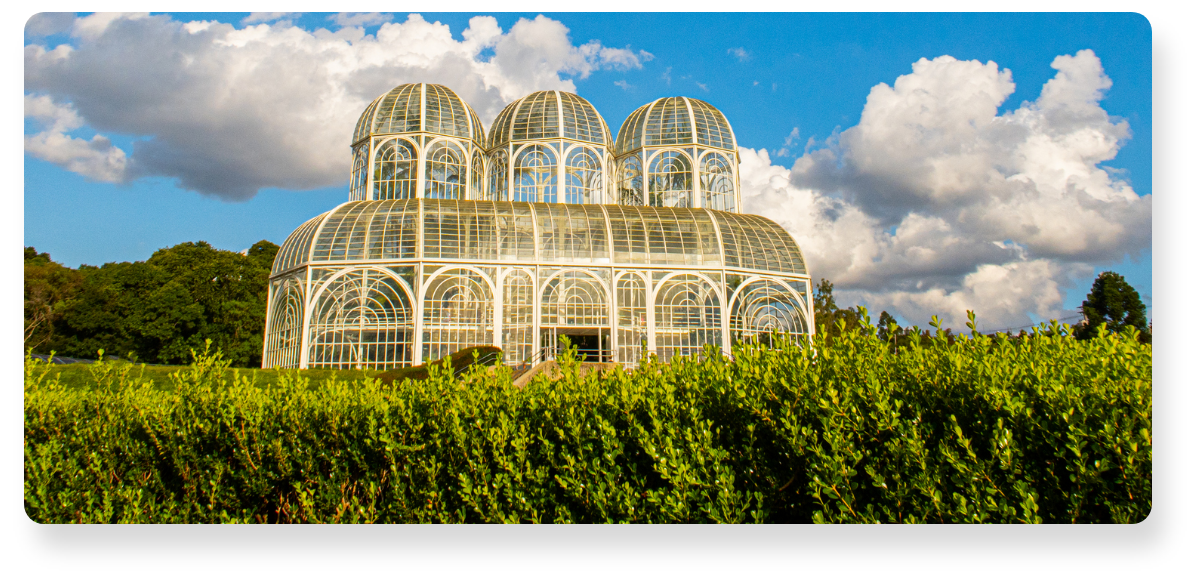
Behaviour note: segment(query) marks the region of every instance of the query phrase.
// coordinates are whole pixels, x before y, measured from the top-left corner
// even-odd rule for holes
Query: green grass
[[[315,385],[328,380],[351,382],[377,377],[386,384],[405,379],[423,380],[428,377],[426,363],[418,366],[387,370],[367,369],[310,369],[294,371],[284,371],[273,369],[245,368],[228,367],[223,374],[225,381],[232,381],[235,375],[251,379],[253,385],[264,388],[278,384],[281,375],[295,375],[308,380]],[[101,371],[89,363],[54,365],[54,372],[61,377],[61,383],[67,386],[82,389],[99,389],[104,383]],[[152,381],[156,387],[171,387],[170,374],[190,368],[190,366],[158,365],[136,365],[129,372],[129,381]],[[484,360],[490,353],[501,353],[500,349],[490,346],[479,346],[465,349],[450,355],[452,370],[457,371],[474,362],[473,356],[478,350],[480,360]]]
[[[281,375],[298,375],[316,384],[326,380],[353,381],[379,376],[385,372],[374,370],[354,370],[312,369],[296,371],[283,371],[270,369],[238,368],[231,367],[224,372],[223,376],[228,381],[232,381],[235,374],[243,377],[252,379],[255,386],[264,387],[277,384]],[[97,378],[98,372],[91,364],[54,365],[54,372],[60,376],[61,383],[67,386],[82,389],[98,389],[104,382]],[[129,377],[131,381],[143,380],[153,382],[156,387],[171,387],[170,373],[186,370],[191,366],[151,365],[138,365],[131,369]]]

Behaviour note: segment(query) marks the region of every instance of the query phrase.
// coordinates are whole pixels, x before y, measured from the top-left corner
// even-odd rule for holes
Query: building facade
[[[721,112],[703,101],[680,97],[658,99],[629,115],[615,142],[602,117],[586,99],[561,91],[535,92],[505,107],[487,134],[472,108],[446,87],[424,83],[401,85],[373,101],[355,126],[349,201],[304,223],[282,244],[271,273],[263,367],[395,368],[437,359],[469,346],[494,345],[503,349],[506,364],[530,363],[549,357],[564,334],[591,359],[635,364],[646,350],[665,358],[699,352],[707,344],[729,350],[733,343],[771,338],[769,332],[795,337],[812,331],[812,287],[800,248],[776,222],[741,212],[735,136]]]

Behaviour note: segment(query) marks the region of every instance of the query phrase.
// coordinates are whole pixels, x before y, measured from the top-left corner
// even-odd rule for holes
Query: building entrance
[[[542,347],[554,347],[556,354],[565,351],[567,347],[562,341],[561,337],[565,336],[570,344],[576,348],[577,357],[580,361],[591,362],[608,362],[612,360],[609,330],[605,328],[542,328]]]

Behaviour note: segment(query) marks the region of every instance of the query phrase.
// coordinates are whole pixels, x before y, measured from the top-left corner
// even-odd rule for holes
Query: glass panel
[[[513,125],[511,140],[515,141],[526,140],[533,140],[559,137],[558,99],[554,91],[542,91],[529,95],[521,102],[517,111]]]
[[[668,359],[675,355],[698,354],[706,344],[721,346],[721,318],[720,301],[716,290],[697,275],[684,274],[671,277],[659,290],[655,300],[655,322],[656,352],[661,359]]]
[[[734,193],[734,176],[731,164],[727,158],[719,153],[710,152],[701,157],[700,168],[700,176],[701,206],[710,209],[727,212],[736,212],[736,203]]]
[[[311,316],[309,354],[309,367],[352,368],[372,368],[381,369],[405,366],[411,363],[412,310],[407,295],[398,281],[384,273],[369,269],[353,270],[337,277],[318,297]]]
[[[690,117],[685,99],[681,97],[663,98],[650,108],[645,129],[645,146],[688,144],[693,142]]]
[[[353,149],[353,163],[350,184],[350,201],[360,201],[366,199],[368,178],[369,144],[363,144]]]
[[[654,156],[651,160],[648,171],[649,205],[661,207],[692,207],[692,166],[690,160],[685,153],[674,151],[665,151]]]
[[[456,144],[446,141],[440,141],[430,146],[426,156],[425,197],[432,199],[466,199],[467,176],[466,159],[463,152]]]
[[[469,119],[463,103],[454,93],[444,86],[433,84],[427,84],[425,95],[426,108],[425,113],[425,131],[430,132],[466,138],[470,137]]]
[[[762,280],[758,280],[748,284],[737,295],[732,304],[730,324],[731,340],[735,342],[773,344],[771,332],[780,333],[794,342],[808,331],[803,308],[787,287],[777,282]]]
[[[640,154],[634,153],[618,162],[620,168],[619,205],[641,205],[645,204],[643,196],[643,175]]]
[[[263,365],[266,368],[299,368],[301,331],[303,318],[303,286],[300,280],[289,278],[272,284],[271,320],[267,325]]]
[[[427,284],[423,317],[423,357],[436,360],[468,347],[492,344],[493,316],[494,307],[489,286],[479,274],[465,269],[455,269],[436,276]]]
[[[507,274],[504,286],[502,345],[505,363],[512,365],[529,362],[532,358],[534,329],[533,324],[534,295],[533,278],[526,270],[516,269]]]
[[[600,328],[607,327],[609,310],[606,288],[603,282],[587,272],[579,271],[569,271],[551,278],[542,296],[542,327],[591,327]]]
[[[393,138],[383,142],[376,150],[373,191],[375,200],[404,199],[415,197],[416,161],[416,149],[408,140]]]
[[[484,165],[482,156],[477,151],[473,157],[471,177],[471,194],[470,198],[474,200],[486,200],[487,198],[484,188]]]
[[[581,147],[569,152],[565,164],[565,203],[572,204],[598,204],[603,203],[603,178],[602,167],[599,156],[590,149]]]
[[[490,166],[488,170],[488,199],[492,201],[504,201],[508,200],[507,153],[502,150],[492,154],[491,159]]]
[[[617,323],[617,361],[628,364],[636,363],[640,360],[644,346],[648,339],[646,335],[646,295],[644,280],[636,274],[628,273],[619,277],[616,285],[618,314]]]
[[[547,146],[533,145],[525,148],[517,157],[514,167],[514,181],[513,200],[520,202],[540,202],[557,203],[557,159],[553,150]]]

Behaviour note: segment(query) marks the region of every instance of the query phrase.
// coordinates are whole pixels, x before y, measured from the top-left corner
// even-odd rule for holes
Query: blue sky
[[[1113,180],[1123,180],[1141,198],[1151,194],[1151,40],[1149,23],[1138,14],[638,14],[544,14],[564,27],[574,48],[596,39],[603,47],[626,50],[626,61],[592,61],[586,74],[566,65],[553,73],[593,103],[616,133],[626,114],[661,95],[686,95],[710,101],[728,115],[741,147],[768,153],[770,166],[743,167],[743,196],[760,202],[746,207],[783,223],[805,247],[806,233],[820,226],[788,215],[793,207],[768,204],[812,188],[812,205],[836,206],[847,200],[877,219],[870,193],[853,193],[864,177],[876,181],[904,176],[864,170],[817,189],[818,175],[796,159],[820,160],[820,152],[833,152],[840,170],[858,155],[848,144],[873,88],[914,73],[914,63],[947,55],[958,61],[994,62],[1011,73],[1012,90],[995,112],[1002,117],[1038,100],[1046,83],[1060,73],[1051,63],[1089,49],[1111,83],[1098,103],[1112,124],[1126,124],[1114,157],[1094,164]],[[27,148],[25,158],[24,241],[69,266],[146,259],[155,249],[201,238],[222,249],[241,250],[263,238],[278,243],[305,220],[346,199],[345,181],[329,185],[265,186],[246,201],[180,188],[180,176],[161,170],[107,183],[66,169],[62,158]],[[956,258],[967,267],[937,271],[924,267],[907,272],[883,267],[889,254],[905,255],[904,240],[890,241],[877,262],[846,270],[832,249],[854,241],[812,240],[805,249],[817,279],[828,275],[839,287],[839,303],[866,302],[873,308],[913,315],[974,302],[978,313],[993,302],[999,315],[1001,301],[978,290],[985,266],[1004,265],[1015,275],[1043,273],[1056,279],[1057,307],[1069,310],[1079,305],[1098,270],[1117,269],[1152,303],[1149,221],[1122,223],[1121,228],[1146,232],[1127,241],[1062,251],[1067,244],[1005,236],[996,244],[1013,252],[1013,261]],[[49,96],[57,106],[74,106],[83,122],[66,134],[88,141],[97,132],[133,159],[156,137],[154,125],[138,124],[106,90],[49,77],[32,77],[27,47],[26,95]],[[996,326],[1018,326],[1033,319],[1051,317],[1045,290],[1027,290],[1025,303],[995,318]],[[83,55],[93,41],[65,31],[31,35],[28,28],[24,44],[51,48],[66,42]],[[473,14],[421,13],[425,22],[446,24],[454,42],[462,43]],[[905,209],[911,218],[941,215],[958,235],[945,241],[962,241],[976,224],[957,224],[948,210]],[[194,14],[171,14],[171,21],[217,20],[241,29],[247,13]],[[285,17],[305,31],[338,28],[328,13]],[[490,13],[503,34],[517,36],[514,26],[539,14]],[[908,226],[894,218],[870,224],[885,238]],[[45,129],[45,119],[30,115],[27,104],[26,138]],[[793,190],[766,189],[767,175],[787,177]],[[513,87],[544,88],[516,73],[508,73]],[[762,190],[747,189],[747,172],[760,173]],[[99,38],[110,45],[122,42],[111,25]],[[481,50],[474,59],[486,62],[503,48]],[[827,140],[840,135],[840,149],[830,149]],[[484,104],[468,99],[488,122]],[[409,16],[396,12],[390,21],[402,24]],[[337,128],[348,144],[351,127]],[[381,25],[367,24],[364,33],[375,34]],[[397,77],[393,84],[424,79]]]

